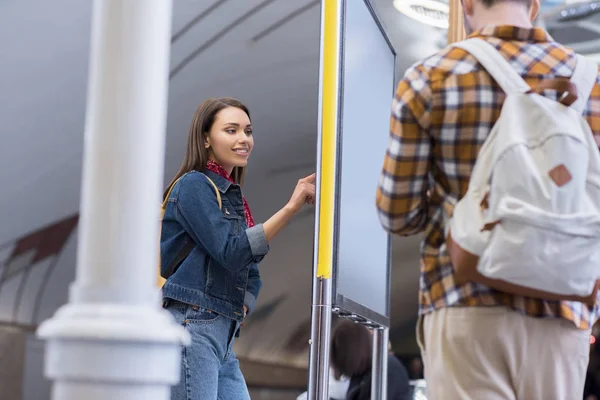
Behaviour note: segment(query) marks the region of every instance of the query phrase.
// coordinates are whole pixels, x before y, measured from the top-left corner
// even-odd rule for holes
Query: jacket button
[[[193,306],[193,310],[196,311],[198,311],[198,306]]]
[[[190,323],[189,322],[189,320],[187,319],[183,322],[186,324]]]

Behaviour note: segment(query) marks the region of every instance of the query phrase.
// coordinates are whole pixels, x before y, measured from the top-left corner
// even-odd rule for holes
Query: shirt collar
[[[470,37],[495,37],[505,41],[542,42],[547,42],[554,41],[552,37],[543,29],[538,27],[526,28],[508,25],[502,25],[496,26],[492,25],[488,25],[468,36]]]

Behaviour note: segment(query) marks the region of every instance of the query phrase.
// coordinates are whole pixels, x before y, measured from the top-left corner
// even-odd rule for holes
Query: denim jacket
[[[205,308],[232,319],[241,322],[244,317],[244,304],[251,313],[262,285],[257,264],[262,260],[269,250],[262,223],[248,229],[245,219],[240,186],[208,170],[203,173],[195,171],[187,173],[177,182],[170,195],[162,222],[161,239],[161,274],[165,273],[168,266],[177,256],[188,240],[193,240],[196,246],[173,274],[167,280],[163,287],[163,297]],[[214,188],[208,180],[207,175],[214,182],[221,194],[222,207],[220,210]]]

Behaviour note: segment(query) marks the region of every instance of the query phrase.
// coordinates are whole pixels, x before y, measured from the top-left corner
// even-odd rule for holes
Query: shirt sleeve
[[[411,235],[422,231],[426,226],[428,217],[427,202],[429,167],[432,148],[431,139],[428,133],[431,111],[431,92],[430,79],[425,67],[418,65],[409,69],[399,84],[393,100],[390,127],[390,138],[379,181],[376,197],[376,203],[381,224],[386,231],[400,235]]]

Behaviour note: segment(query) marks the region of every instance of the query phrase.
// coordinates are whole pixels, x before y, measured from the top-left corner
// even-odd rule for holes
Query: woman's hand
[[[270,242],[288,223],[295,214],[300,211],[305,204],[315,204],[315,173],[299,180],[289,201],[284,207],[265,222],[262,224],[267,242]]]
[[[287,205],[291,210],[295,213],[299,212],[305,204],[315,204],[315,184],[316,174],[314,173],[299,180],[289,201]]]

